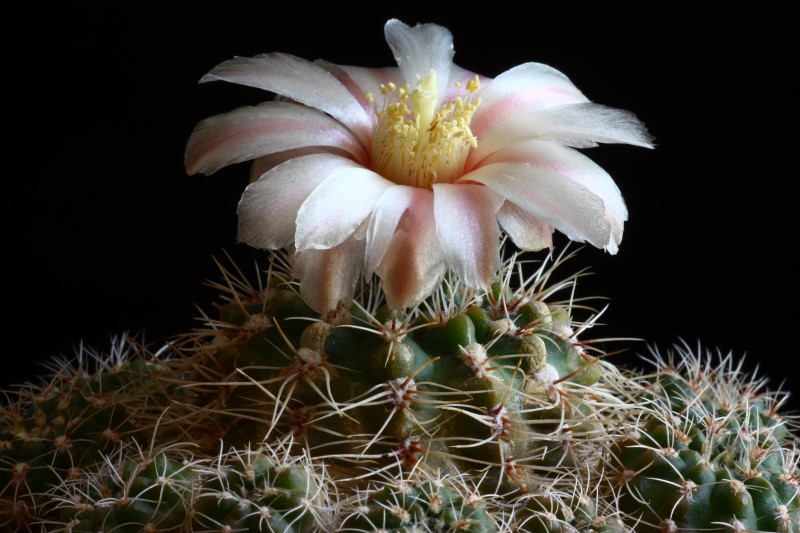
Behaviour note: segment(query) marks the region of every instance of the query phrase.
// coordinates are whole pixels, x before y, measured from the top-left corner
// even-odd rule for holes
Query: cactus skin
[[[779,397],[761,392],[765,382],[746,378],[733,366],[730,354],[718,364],[693,353],[685,346],[678,346],[679,362],[657,358],[658,371],[647,378],[647,387],[642,391],[641,400],[651,405],[629,436],[619,439],[610,449],[617,468],[616,482],[623,493],[619,507],[640,522],[637,531],[771,531],[783,533],[797,533],[800,529],[800,476],[797,452],[786,422],[776,414],[781,402]]]

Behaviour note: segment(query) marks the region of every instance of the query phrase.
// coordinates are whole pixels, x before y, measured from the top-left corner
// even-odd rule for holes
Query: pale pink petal
[[[431,293],[438,286],[445,274],[447,267],[443,251],[437,236],[433,204],[433,194],[424,189],[415,189],[425,194],[418,194],[410,204],[401,219],[376,272],[381,279],[388,306],[393,309],[401,309],[414,306]]]
[[[513,68],[501,74],[483,87],[478,95],[481,102],[473,117],[470,125],[473,133],[478,139],[479,146],[484,142],[490,131],[507,120],[511,119],[518,113],[525,110],[538,110],[561,105],[587,102],[588,100],[572,83],[564,74],[549,66],[538,63],[526,63]]]
[[[602,199],[582,185],[561,174],[526,164],[514,163],[496,163],[483,166],[462,177],[462,180],[482,183],[501,196],[510,200],[525,211],[562,232],[572,240],[579,242],[587,241],[599,248],[608,246],[611,241],[611,227],[605,215],[605,206]]]
[[[649,148],[654,148],[653,139],[642,122],[632,112],[592,103],[566,105],[542,110],[531,116],[531,120],[536,123],[536,138],[551,140],[575,147],[589,147],[601,143],[620,143]]]
[[[503,202],[503,198],[484,186],[468,184],[433,184],[434,210],[437,235],[449,266],[468,286],[476,288],[486,288],[500,266],[499,246],[500,238],[500,230],[495,216]]]
[[[445,28],[435,24],[421,24],[411,27],[396,19],[392,19],[387,22],[384,29],[387,42],[391,48],[404,80],[413,88],[417,83],[418,77],[425,78],[431,70],[435,71],[440,90],[450,79],[450,70],[454,53],[452,34]]]
[[[221,80],[258,88],[288,97],[295,101],[314,107],[334,117],[358,135],[362,142],[367,143],[370,135],[372,124],[369,116],[349,91],[338,80],[322,67],[306,60],[289,54],[273,53],[256,56],[252,58],[238,57],[221,63],[202,78],[201,82]]]
[[[333,248],[321,250],[309,249],[295,254],[293,262],[293,273],[300,281],[300,294],[305,303],[318,312],[323,313],[335,309],[340,302],[347,308],[350,304],[362,273],[364,246],[364,240],[357,240],[351,237]]]
[[[294,244],[295,238],[297,212],[312,191],[332,173],[358,165],[349,159],[329,154],[315,154],[291,159],[273,168],[246,188],[238,207],[238,240],[257,248],[276,249]]]
[[[489,154],[507,145],[530,139],[549,140],[571,146],[583,148],[595,146],[599,143],[622,143],[653,148],[652,139],[644,126],[632,112],[591,103],[582,103],[539,109],[522,108],[502,121],[494,122],[482,131],[478,147],[470,156],[470,165],[476,164]]]
[[[515,245],[522,250],[535,251],[553,247],[552,239],[553,227],[525,211],[507,199],[497,214],[497,219],[501,227],[509,236]]]
[[[413,203],[426,201],[426,196],[433,197],[430,190],[402,185],[396,185],[386,189],[376,203],[367,229],[366,240],[365,273],[370,276],[383,257],[401,218],[406,209]]]
[[[272,154],[254,159],[251,166],[250,177],[251,182],[258,180],[264,173],[276,166],[288,160],[307,155],[318,154],[332,154],[347,158],[351,157],[347,152],[333,147],[323,146],[311,146],[300,148],[292,149]]]
[[[350,168],[338,169],[330,173],[326,180],[316,187],[297,212],[297,229],[295,237],[295,245],[298,252],[308,249],[325,249],[334,247],[353,234],[359,224],[371,214],[378,199],[385,190],[395,185],[373,171],[357,166]]]
[[[549,173],[559,174],[582,186],[601,199],[605,207],[604,215],[610,226],[611,240],[605,245],[612,254],[622,239],[624,223],[627,219],[628,213],[620,191],[611,177],[598,165],[581,153],[576,150],[546,141],[529,141],[502,149],[484,160],[483,165],[498,163],[516,163],[528,165]]]
[[[381,85],[387,86],[391,83],[401,87],[404,83],[400,71],[397,67],[369,68],[353,66],[338,65],[322,60],[314,61],[338,79],[361,105],[364,110],[372,116],[374,110],[366,97],[368,93],[377,99],[380,94]]]
[[[210,174],[225,166],[279,152],[310,146],[331,146],[345,151],[362,164],[369,159],[363,145],[353,133],[336,120],[317,110],[300,105],[284,102],[266,102],[253,107],[242,107],[221,115],[213,116],[202,121],[196,126],[188,142],[185,155],[185,163],[188,174],[202,173]]]

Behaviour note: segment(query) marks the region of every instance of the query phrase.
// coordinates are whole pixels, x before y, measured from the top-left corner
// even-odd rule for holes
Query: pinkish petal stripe
[[[202,173],[211,174],[225,166],[275,153],[298,148],[313,146],[330,146],[346,151],[357,161],[363,164],[369,159],[362,143],[342,124],[324,113],[301,105],[284,102],[266,102],[253,107],[243,107],[224,114],[213,116],[202,121],[197,125],[188,142],[185,155],[185,163],[188,174]]]
[[[503,202],[503,198],[487,188],[480,185],[464,184],[435,184],[433,188],[434,196],[434,211],[437,234],[447,262],[450,267],[468,286],[476,288],[487,288],[490,281],[500,267],[499,245],[500,239],[500,230],[495,216]]]
[[[360,104],[341,82],[322,67],[304,59],[289,54],[274,53],[256,56],[252,58],[238,57],[224,62],[217,66],[202,78],[201,82],[220,80],[258,88],[281,95],[323,111],[341,122],[355,133],[364,144],[368,143],[372,127],[371,119]]]

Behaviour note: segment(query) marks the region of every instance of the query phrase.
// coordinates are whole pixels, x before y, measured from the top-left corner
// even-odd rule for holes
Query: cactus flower
[[[385,36],[397,62],[397,68],[365,68],[308,61],[285,53],[227,60],[216,67],[200,81],[225,80],[277,93],[277,99],[215,116],[198,123],[185,150],[187,172],[209,174],[229,164],[253,159],[252,180],[239,203],[239,240],[258,248],[293,250],[293,273],[300,279],[304,300],[321,313],[349,301],[361,277],[378,274],[389,305],[396,309],[413,306],[432,292],[449,268],[468,286],[484,289],[501,265],[499,244],[503,230],[521,250],[538,250],[551,247],[554,228],[578,242],[586,242],[615,254],[621,240],[628,211],[611,176],[576,149],[607,142],[653,146],[644,126],[629,112],[591,103],[561,72],[540,63],[525,63],[490,79],[454,65],[452,36],[446,28],[429,23],[410,27],[395,19],[386,23]]]

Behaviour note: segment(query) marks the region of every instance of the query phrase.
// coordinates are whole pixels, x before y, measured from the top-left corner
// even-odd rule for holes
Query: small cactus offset
[[[108,354],[80,349],[75,361],[52,362],[47,377],[5,393],[0,420],[0,526],[4,531],[89,533],[236,532],[495,533],[800,532],[800,475],[796,418],[781,409],[787,395],[767,391],[764,379],[745,376],[730,355],[718,360],[680,345],[665,358],[655,351],[650,372],[617,368],[603,348],[614,340],[589,338],[602,313],[578,293],[579,274],[560,275],[574,252],[554,252],[553,232],[617,253],[628,211],[611,176],[576,149],[607,142],[653,147],[650,135],[632,113],[591,103],[562,73],[539,63],[522,64],[492,79],[454,65],[451,33],[441,26],[389,21],[384,29],[398,68],[364,69],[276,54],[226,60],[202,79],[240,83],[274,93],[275,99],[205,119],[193,131],[186,149],[186,171],[207,174],[233,163],[252,160],[252,180],[239,203],[239,241],[268,251],[268,267],[251,278],[235,266],[220,265],[221,280],[208,283],[219,298],[193,331],[180,334],[155,351],[127,337],[114,340]],[[546,250],[550,254],[532,261],[521,253]]]
[[[632,427],[629,435],[615,440],[611,447],[611,472],[609,479],[620,493],[620,508],[638,520],[640,531],[774,531],[784,533],[800,531],[800,476],[795,419],[781,416],[779,409],[787,396],[764,391],[765,382],[743,374],[730,355],[715,361],[712,357],[693,353],[684,346],[677,346],[667,359],[656,357],[657,372],[646,377],[645,386],[638,397],[647,408]]]
[[[165,369],[162,361],[137,344],[124,339],[114,341],[109,353],[105,354],[81,348],[77,356],[77,362],[56,362],[50,365],[55,374],[6,394],[9,403],[2,406],[2,424],[0,428],[0,484],[3,488],[0,500],[0,513],[6,525],[25,525],[47,517],[55,502],[47,494],[52,488],[84,478],[88,469],[116,453],[138,435],[148,436],[153,423],[173,401],[183,394],[158,377]]]

